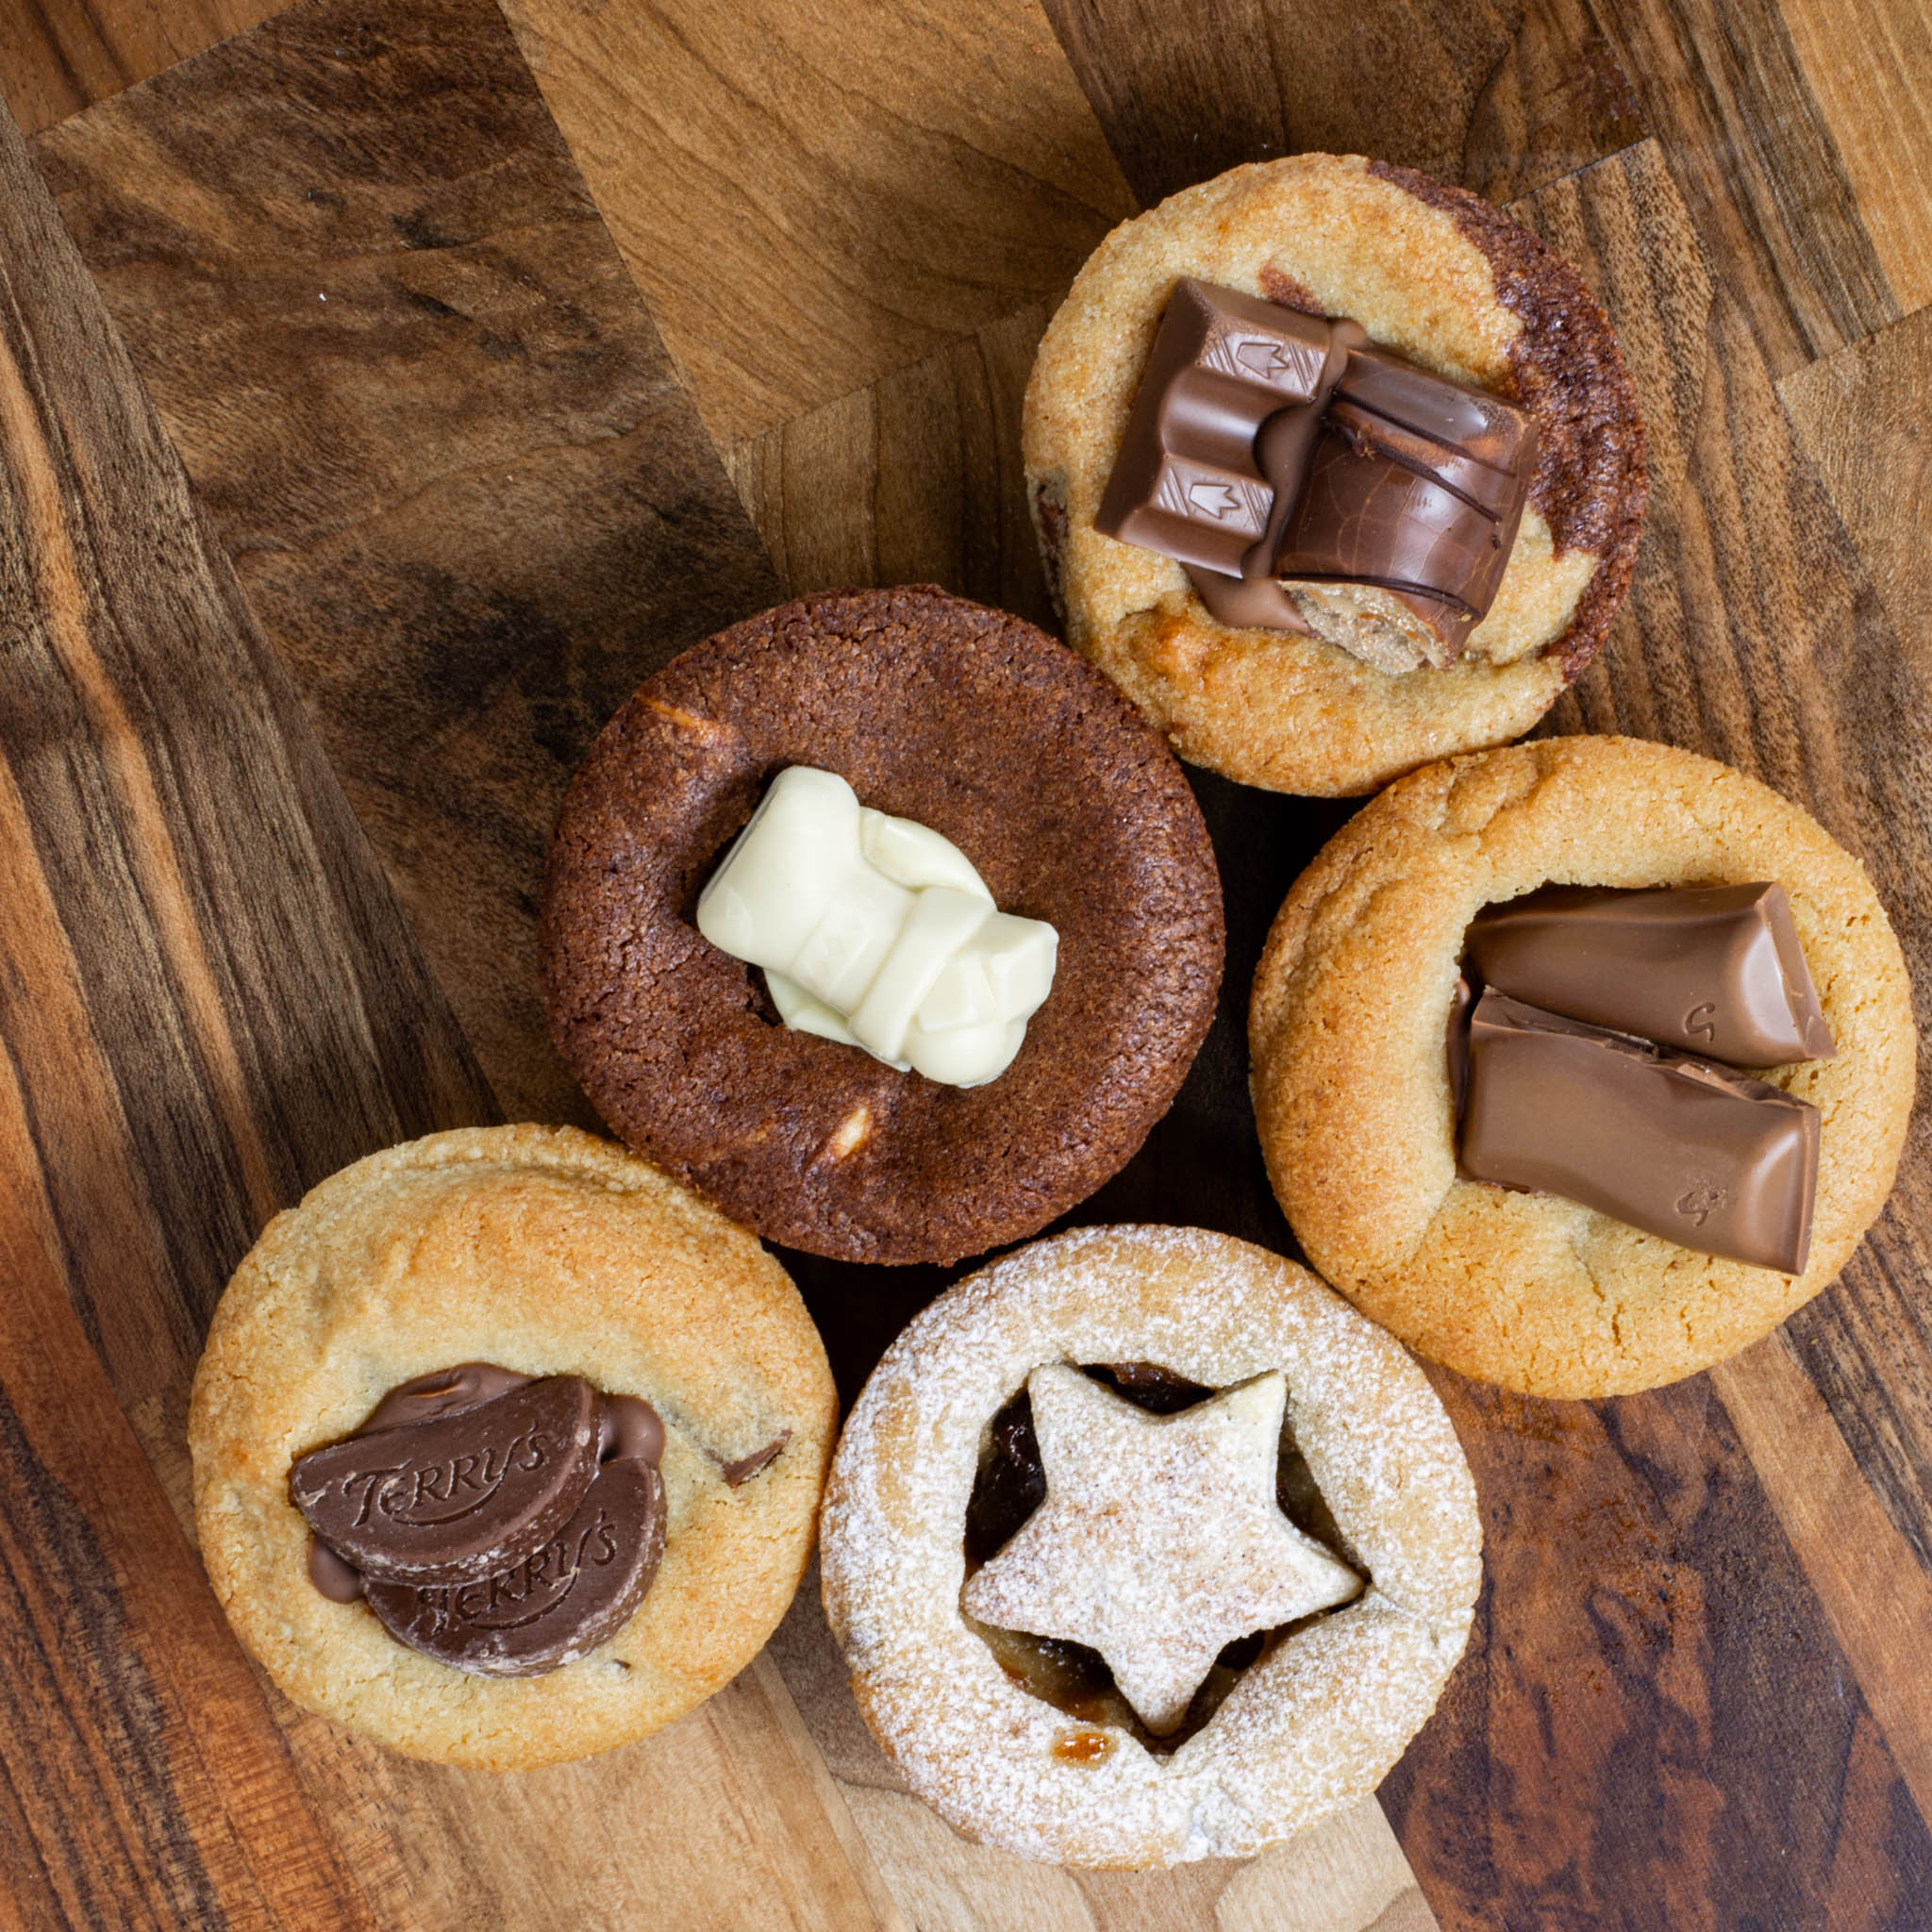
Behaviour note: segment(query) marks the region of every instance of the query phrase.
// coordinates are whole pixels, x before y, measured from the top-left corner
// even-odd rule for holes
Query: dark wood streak
[[[1594,0],[1606,34],[1632,81],[1651,130],[1665,143],[1695,224],[1714,259],[1723,263],[1771,371],[1778,375],[1895,319],[1900,309],[1874,251],[1832,135],[1804,75],[1780,8],[1770,0]]]
[[[325,1826],[296,1781],[284,1743],[76,1321],[65,1282],[38,1234],[30,1189],[11,1153],[19,1142],[18,1094],[0,1090],[0,1275],[8,1286],[0,1319],[0,1565],[10,1587],[0,1600],[0,1807],[19,1827],[0,1839],[0,1892],[34,1924],[262,1926],[321,1924],[373,1928],[378,1923]]]
[[[1230,165],[1308,149],[1362,153],[1456,181],[1498,201],[1519,195],[1641,139],[1644,132],[1629,85],[1585,0],[1528,0],[1527,6],[1383,0],[1341,8],[1296,0],[1221,0],[1180,8],[1148,0],[1045,0],[1046,9],[1135,192],[1145,206]]]
[[[1866,863],[1905,949],[1922,1014],[1932,1007],[1932,665],[1900,641],[1816,475],[1797,449],[1763,358],[1729,291],[1668,265],[1682,260],[1690,222],[1657,158],[1641,151],[1539,196],[1525,211],[1548,239],[1584,264],[1616,311],[1652,428],[1654,506],[1629,605],[1609,650],[1554,715],[1556,729],[1627,730],[1714,752],[1804,803]],[[1932,1264],[1932,1138],[1924,1107],[1932,1067],[1922,1055],[1919,1108],[1892,1204],[1837,1287],[1794,1317],[1787,1331],[1891,1520],[1932,1566],[1925,1501],[1932,1463],[1932,1333],[1917,1286]]]
[[[642,1747],[568,1771],[491,1784],[402,1761],[289,1708],[251,1674],[166,1500],[188,1488],[179,1422],[198,1336],[229,1271],[268,1213],[351,1158],[403,1137],[496,1117],[493,1097],[319,747],[279,659],[259,635],[59,219],[9,125],[0,129],[0,877],[8,908],[0,941],[0,1356],[5,1403],[105,1557],[105,1583],[49,1573],[46,1636],[33,1607],[0,1598],[0,1648],[37,1640],[75,1694],[41,1711],[29,1737],[50,1762],[85,1763],[42,1808],[42,1770],[0,1738],[0,1810],[25,1825],[0,1866],[32,1921],[310,1927],[509,1923],[569,1874],[568,1915],[688,1914],[693,1928],[741,1924],[734,1900],[780,1896],[799,1924],[896,1924],[837,1797],[790,1739],[785,1693],[768,1671]],[[476,33],[416,34],[394,8],[365,37],[342,22],[344,49],[414,76],[433,135],[400,213],[431,209],[389,254],[453,260],[462,249],[406,244],[460,232],[433,192],[445,158],[438,110],[515,146],[532,92],[492,9],[480,8]],[[556,211],[541,255],[608,257],[550,133],[533,141],[536,180],[477,167],[450,194],[501,195],[500,299],[541,285],[516,258],[517,209],[536,201]],[[625,431],[677,455],[661,371],[617,393],[626,347],[607,359],[562,303],[560,365],[577,369],[579,414],[642,399],[639,414],[581,434],[591,468]],[[293,127],[308,209],[350,207],[364,146]],[[643,1870],[602,1821],[646,1810],[675,1819],[676,1854]],[[213,1903],[142,1866],[142,1830],[200,1857]],[[245,44],[225,51],[238,96],[280,94],[298,122],[307,105]],[[404,734],[395,769],[464,813],[434,743]],[[79,1673],[103,1644],[102,1586],[127,1620],[127,1681]],[[601,717],[601,696],[558,718],[541,767],[554,772]],[[126,1902],[71,1905],[72,1871],[125,1876]],[[458,87],[465,57],[502,70],[513,112],[492,121],[489,87]],[[332,667],[329,611],[309,613],[309,666]],[[458,886],[450,932],[487,957]],[[513,555],[514,522],[502,515],[472,540]],[[673,486],[641,511],[700,522]],[[295,491],[324,473],[283,439]],[[85,1309],[111,1371],[111,1388],[75,1313]],[[516,676],[508,631],[490,678]],[[540,844],[543,826],[525,802],[520,836]],[[142,1416],[151,1470],[122,1409]],[[623,326],[648,331],[626,286]],[[691,1872],[717,1896],[692,1901]],[[536,733],[519,714],[506,741]]]
[[[1706,1381],[1596,1406],[1537,1403],[1438,1376],[1471,1452],[1485,1509],[1488,1579],[1472,1658],[1382,1796],[1441,1924],[1568,1930],[1607,1926],[1908,1925],[1896,1909],[1932,1872],[1932,1841],[1845,1671],[1792,1553],[1747,1471],[1724,1409]],[[1860,1857],[1874,1829],[1887,1842],[1883,1868]]]
[[[18,1586],[0,1623],[1,1678],[21,1706],[0,1740],[19,1835],[2,1856],[22,1911],[75,1924],[375,1924],[291,1768],[277,1729],[121,1411],[186,1374],[208,1308],[262,1214],[353,1153],[391,1138],[411,1110],[486,1110],[489,1102],[364,848],[188,498],[180,469],[13,127],[0,117],[0,873],[8,890],[0,994],[0,1417],[4,1417],[6,1568]],[[398,1066],[393,1084],[342,1076],[388,1055]],[[84,1316],[115,1376],[112,1388],[81,1324]]]
[[[587,1119],[563,1068],[541,1048],[531,902],[556,804],[588,741],[641,678],[681,647],[776,599],[776,578],[496,9],[471,0],[425,0],[380,19],[343,0],[309,0],[257,32],[245,68],[218,49],[43,137],[36,150],[263,626],[313,710],[332,761],[504,1103],[517,1115]]]
[[[139,1911],[142,1924],[220,1924],[225,1916],[192,1838],[163,1808],[142,1806],[83,1841],[81,1830],[115,1764],[137,1762],[168,1716],[142,1658],[129,1649],[125,1609],[104,1553],[86,1517],[37,1459],[0,1384],[0,1569],[13,1601],[29,1607],[29,1621],[9,1620],[0,1656],[0,1731],[10,1741],[0,1763],[22,1816],[18,1844],[35,1858],[34,1889],[55,1890],[68,1919],[78,1924],[108,1924],[119,1911]],[[80,1755],[62,1749],[63,1736],[92,1729],[92,1749]]]

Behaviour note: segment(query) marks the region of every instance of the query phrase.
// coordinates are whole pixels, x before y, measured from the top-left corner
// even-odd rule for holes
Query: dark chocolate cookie
[[[1210,1024],[1224,940],[1218,878],[1206,828],[1178,764],[1107,679],[1030,625],[928,588],[822,594],[780,607],[694,647],[646,682],[598,739],[564,802],[546,867],[542,944],[545,992],[558,1046],[611,1127],[769,1239],[836,1258],[893,1263],[950,1261],[1030,1234],[1094,1191],[1129,1158],[1171,1102]],[[692,920],[699,890],[772,776],[793,763],[839,772],[867,806],[931,826],[967,854],[1004,911],[1050,922],[1059,933],[1058,973],[1012,1067],[987,1086],[960,1090],[896,1072],[860,1050],[780,1025],[758,973],[703,940]]]

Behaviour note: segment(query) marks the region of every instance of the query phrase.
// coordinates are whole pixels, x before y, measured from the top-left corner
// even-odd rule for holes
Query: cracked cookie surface
[[[594,743],[566,799],[547,859],[542,947],[546,999],[558,1048],[611,1128],[771,1240],[834,1258],[893,1263],[951,1261],[1031,1234],[1095,1190],[1129,1158],[1173,1099],[1212,1020],[1224,950],[1220,880],[1203,819],[1179,764],[1112,685],[1063,646],[1024,622],[933,589],[917,587],[808,596],[750,619],[686,652],[645,683]],[[846,778],[862,805],[929,826],[961,850],[1004,912],[1047,922],[1059,936],[1054,984],[1008,1070],[978,1088],[949,1087],[896,1071],[858,1048],[778,1024],[760,974],[703,940],[693,921],[697,894],[777,771],[811,765]]]
[[[1692,1374],[1755,1341],[1834,1279],[1886,1201],[1897,1167],[1913,1094],[1916,1039],[1904,958],[1862,867],[1801,809],[1738,771],[1689,752],[1627,739],[1565,738],[1442,761],[1402,779],[1362,808],[1295,882],[1275,921],[1256,976],[1250,1017],[1251,1085],[1272,1185],[1312,1263],[1358,1307],[1424,1355],[1469,1374],[1538,1395],[1589,1396],[1641,1390]],[[1822,1110],[1821,1151],[1809,1267],[1798,1277],[1692,1252],[1557,1196],[1515,1192],[1457,1178],[1444,1033],[1467,925],[1480,908],[1552,883],[1624,887],[1781,882],[1839,1053],[1760,1074]]]

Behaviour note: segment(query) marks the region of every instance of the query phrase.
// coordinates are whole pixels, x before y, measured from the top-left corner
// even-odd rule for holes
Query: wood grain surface
[[[849,392],[1041,297],[1057,298],[1091,247],[1133,205],[1105,141],[1034,0],[514,0],[508,9],[524,46],[713,435],[738,441]]]
[[[743,1928],[783,1902],[789,1924],[832,1931],[904,1924],[768,1665],[635,1752],[505,1781],[404,1763],[291,1710],[251,1673],[225,1628],[182,1524],[185,1385],[222,1283],[268,1215],[347,1159],[408,1135],[493,1116],[493,1099],[272,653],[264,646],[100,302],[10,125],[0,121],[0,866],[8,887],[0,1025],[0,1558],[8,1581],[0,1637],[0,1870],[10,1924],[384,1926],[514,1924],[539,1914],[565,1869],[580,1918]],[[665,1852],[640,1861],[610,1818],[653,1818]]]
[[[308,6],[44,134],[35,148],[267,640],[225,596],[219,717],[135,620],[107,681],[34,678],[1,715],[0,866],[25,915],[1,941],[0,1018],[19,1101],[0,1110],[0,1240],[28,1289],[0,1321],[0,1365],[23,1338],[67,1368],[55,1399],[5,1368],[0,1553],[14,1574],[133,1577],[108,1611],[70,1584],[21,1629],[19,1712],[56,1695],[76,1714],[49,1802],[40,1724],[0,1738],[0,1875],[25,1923],[91,1924],[121,1886],[158,1923],[444,1924],[429,1898],[500,1923],[571,1871],[587,1924],[961,1927],[1920,1926],[1932,1888],[1932,1362],[1923,1285],[1932,1255],[1932,1145],[1922,1108],[1898,1194],[1841,1283],[1756,1351],[1680,1388],[1603,1405],[1536,1404],[1438,1376],[1478,1475],[1490,1557],[1476,1639],[1440,1711],[1374,1804],[1258,1860],[1146,1878],[1064,1874],[964,1845],[906,1790],[862,1728],[809,1591],[755,1671],[687,1724],[615,1758],[486,1789],[383,1757],[260,1690],[225,1640],[186,1543],[137,1572],[131,1558],[181,1514],[184,1374],[224,1272],[269,1207],[365,1144],[492,1108],[561,1119],[582,1108],[545,1046],[527,975],[533,867],[558,787],[600,717],[664,654],[784,588],[924,578],[1045,617],[1018,479],[1017,401],[1056,291],[1109,220],[1224,164],[1305,145],[1353,145],[1468,181],[1572,256],[1616,321],[1652,433],[1654,509],[1629,608],[1554,729],[1624,729],[1715,752],[1799,798],[1866,860],[1931,993],[1930,640],[1914,576],[1926,537],[1927,142],[1924,16],[1900,0],[1530,0],[1524,7],[1261,0],[973,0],[960,8],[511,0],[512,38],[487,0]],[[1248,971],[1282,891],[1348,808],[1265,797],[1195,774],[1229,888],[1230,982],[1215,1031],[1169,1120],[1079,1217],[1192,1220],[1288,1247],[1247,1124],[1240,1021]],[[245,21],[133,0],[0,0],[0,88],[37,128]],[[95,635],[33,533],[68,523],[79,584],[104,581],[85,502],[107,419],[41,467],[17,401],[0,420],[27,562],[0,591],[57,638]],[[805,1280],[846,1391],[942,1277],[789,1260]],[[659,1869],[641,1868],[590,1820],[662,1802],[667,1780],[688,1794]],[[235,1716],[216,1749],[181,1739],[175,1677]],[[118,1772],[132,1756],[168,1767],[165,1829]],[[49,340],[92,300],[70,270],[40,301]],[[317,1840],[306,1893],[259,1847]],[[73,1428],[100,1376],[111,1441]],[[111,1626],[149,1678],[94,1663]],[[148,425],[139,496],[174,460]],[[211,801],[247,830],[208,838]],[[91,864],[104,824],[128,854]]]

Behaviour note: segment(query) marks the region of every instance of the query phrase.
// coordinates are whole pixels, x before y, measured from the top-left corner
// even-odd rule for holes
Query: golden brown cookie
[[[1253,1091],[1261,1142],[1275,1192],[1311,1262],[1361,1309],[1423,1353],[1464,1373],[1538,1395],[1590,1396],[1652,1388],[1711,1365],[1761,1337],[1836,1277],[1892,1187],[1913,1093],[1916,1038],[1903,956],[1861,866],[1802,810],[1738,771],[1682,750],[1627,739],[1577,736],[1438,762],[1391,786],[1353,819],[1298,879],[1277,917],[1257,973],[1250,1022]],[[1555,883],[1627,888],[1768,881],[1782,883],[1838,1053],[1761,1074],[1823,1112],[1810,1262],[1800,1277],[1695,1253],[1565,1200],[1457,1179],[1444,1037],[1466,928],[1478,908]]]
[[[1628,586],[1646,497],[1643,438],[1632,387],[1606,319],[1572,268],[1485,201],[1414,172],[1356,158],[1309,154],[1240,168],[1179,193],[1114,231],[1091,257],[1046,331],[1027,391],[1023,441],[1030,502],[1070,641],[1118,682],[1185,758],[1244,783],[1311,795],[1359,794],[1426,759],[1509,740],[1527,730],[1597,650]],[[1388,674],[1323,641],[1276,630],[1226,628],[1210,617],[1174,559],[1099,534],[1092,526],[1161,314],[1178,277],[1191,276],[1320,314],[1354,317],[1374,341],[1442,374],[1509,396],[1536,418],[1541,456],[1503,586],[1456,667]]]
[[[1428,1715],[1464,1646],[1480,1579],[1480,1530],[1472,1478],[1446,1414],[1413,1360],[1304,1269],[1260,1248],[1203,1230],[1129,1226],[1083,1229],[1032,1244],[960,1283],[917,1318],[888,1351],[855,1407],[826,1491],[822,1562],[825,1607],[869,1725],[917,1791],[968,1836],[1024,1856],[1084,1865],[1135,1867],[1251,1854],[1373,1789]],[[1134,1399],[1185,1428],[1217,1398],[1286,1378],[1286,1423],[1267,1491],[1297,1531],[1355,1573],[1347,1600],[1243,1646],[1239,1668],[1217,1666],[1195,1694],[1188,1724],[1153,1737],[1088,1656],[969,1619],[961,1596],[1022,1546],[1058,1499],[1050,1462],[1041,1493],[1027,1492],[1019,1395],[1045,1376],[1106,1409]],[[1158,1604],[1142,1633],[1157,1650],[1199,1606],[1168,1591],[1108,1589],[1109,1601]],[[1122,1467],[1121,1511],[1141,1513],[1180,1464]],[[1240,1562],[1249,1524],[1217,1524],[1212,1502],[1188,1518],[1204,1545],[1221,1533]]]
[[[750,1661],[789,1606],[807,1562],[837,1413],[825,1354],[795,1289],[754,1238],[642,1160],[573,1128],[509,1126],[441,1133],[369,1157],[329,1178],[271,1224],[235,1274],[217,1311],[195,1379],[190,1421],[198,1533],[210,1579],[238,1635],[290,1697],[410,1756],[500,1771],[579,1757],[646,1735],[699,1703]],[[289,1471],[298,1456],[357,1430],[396,1384],[469,1360],[538,1375],[579,1375],[608,1393],[643,1396],[663,1419],[667,1535],[660,1567],[641,1608],[615,1636],[579,1660],[541,1675],[504,1679],[469,1674],[401,1647],[363,1604],[328,1601],[308,1575],[308,1528],[289,1496]],[[783,1451],[756,1476],[734,1489],[723,1471],[790,1430]]]

